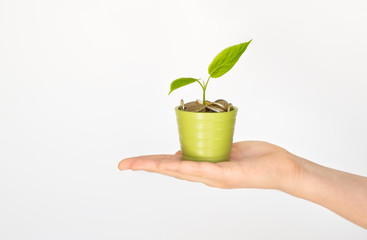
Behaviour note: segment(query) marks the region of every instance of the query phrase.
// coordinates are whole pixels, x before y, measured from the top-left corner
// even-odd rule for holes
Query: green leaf
[[[209,66],[208,71],[209,75],[213,78],[217,78],[220,77],[226,73],[234,66],[246,49],[252,40],[248,41],[250,42],[247,42],[232,46],[227,48],[222,51],[217,55]]]
[[[180,78],[175,80],[171,83],[169,95],[173,90],[175,90],[181,87],[185,86],[194,82],[199,81],[199,79],[191,78]]]

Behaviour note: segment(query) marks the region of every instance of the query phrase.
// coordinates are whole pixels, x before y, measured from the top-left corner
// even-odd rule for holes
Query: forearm
[[[323,206],[358,225],[367,229],[367,178],[325,167],[294,155],[291,155],[300,166],[300,170],[296,177],[294,182],[285,187],[284,191],[290,194],[313,202]]]

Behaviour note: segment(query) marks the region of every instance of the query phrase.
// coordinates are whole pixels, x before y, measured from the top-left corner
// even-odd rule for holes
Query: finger
[[[176,161],[180,160],[180,157],[175,155],[165,155],[161,154],[163,155],[147,155],[129,158],[127,158],[123,160],[121,160],[118,166],[120,170],[125,170],[129,169],[134,170],[143,170],[146,168],[153,168],[157,166],[153,166],[159,163],[157,162],[163,160],[172,158],[176,160]]]
[[[167,162],[169,162],[164,165],[170,164],[168,165],[175,165],[179,164],[179,161],[178,156],[174,155],[149,155],[145,156],[140,156],[126,159],[122,160],[119,164],[119,169],[121,170],[125,170],[129,169],[134,170],[142,170],[150,172],[158,173],[170,176],[181,179],[182,179],[186,178],[177,172],[167,170],[162,167],[162,163]]]
[[[221,180],[222,171],[220,166],[214,163],[208,162],[200,162],[180,160],[177,164],[172,164],[167,161],[162,162],[160,168],[157,172],[167,174],[182,179],[195,182],[201,182],[209,186],[216,187],[218,186]]]
[[[198,176],[183,174],[178,172],[166,170],[154,171],[156,170],[145,170],[149,172],[162,174],[168,176],[169,176],[182,180],[184,180],[192,182],[199,182],[209,186],[214,187],[217,185],[210,180],[202,176]]]
[[[121,161],[119,165],[120,170],[132,169],[133,170],[142,170],[150,172],[158,173],[174,177],[180,179],[196,182],[201,182],[209,186],[214,186],[215,184],[213,180],[217,174],[211,172],[213,163],[202,162],[184,161],[181,160],[181,156],[175,155],[149,155],[147,156],[143,156],[126,159]]]
[[[147,156],[142,156],[130,158],[123,160],[119,163],[119,168],[122,170],[128,169],[135,170],[153,170],[157,172],[166,171],[176,172],[181,174],[194,175],[198,176],[210,174],[211,168],[213,164],[212,163],[204,162],[186,161],[182,160],[180,155],[145,155]]]
[[[190,161],[182,160],[177,164],[171,164],[168,162],[162,162],[161,164],[161,168],[170,171],[177,172],[183,175],[190,176],[202,177],[208,179],[213,179],[214,177],[219,175],[220,167],[213,163],[208,162],[204,162]]]
[[[182,155],[182,151],[180,150],[176,152],[175,155],[180,155],[181,156]]]

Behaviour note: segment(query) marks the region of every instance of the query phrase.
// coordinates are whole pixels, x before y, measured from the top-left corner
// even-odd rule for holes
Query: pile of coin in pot
[[[185,104],[183,100],[181,100],[181,103],[179,109],[184,111],[195,112],[227,112],[233,110],[232,104],[222,99],[219,99],[213,102],[207,101],[206,102],[205,100],[206,104],[205,106],[202,101],[198,100],[191,102],[189,102]]]

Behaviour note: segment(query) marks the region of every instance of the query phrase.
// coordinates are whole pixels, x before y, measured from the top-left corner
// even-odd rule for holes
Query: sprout
[[[206,91],[210,78],[218,78],[222,76],[230,70],[236,63],[247,48],[251,41],[232,46],[227,48],[222,51],[215,57],[211,63],[208,68],[209,77],[208,77],[207,81],[200,82],[200,79],[190,78],[180,78],[175,80],[171,83],[169,95],[173,91],[181,87],[185,86],[194,82],[198,82],[203,90],[203,104],[206,105],[205,96]]]

